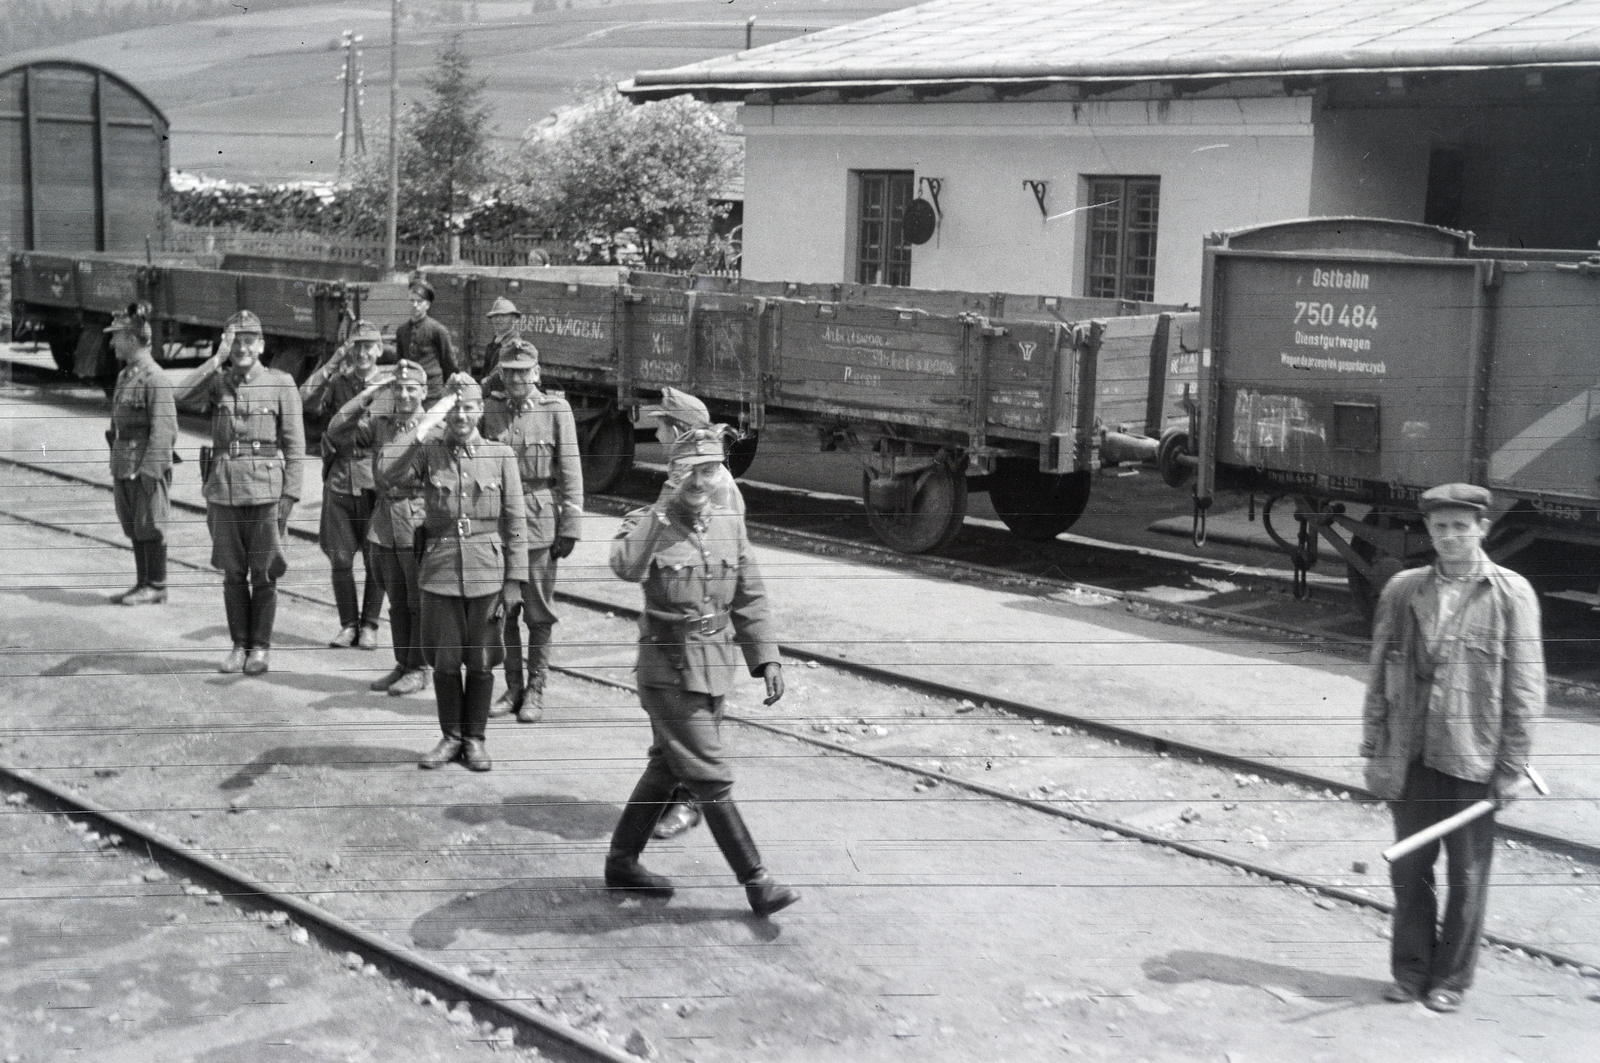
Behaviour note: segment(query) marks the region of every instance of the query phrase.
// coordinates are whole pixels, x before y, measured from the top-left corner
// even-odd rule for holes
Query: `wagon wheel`
[[[631,469],[634,455],[634,429],[624,416],[613,413],[600,415],[582,427],[579,433],[579,448],[585,491],[599,494],[608,491],[621,481]]]
[[[952,541],[962,526],[967,508],[967,490],[965,476],[954,474],[944,462],[936,462],[912,477],[907,505],[879,509],[873,504],[871,488],[874,476],[870,470],[863,473],[863,497],[870,527],[885,544],[902,553],[924,553],[938,549]]]
[[[752,432],[745,436],[732,441],[727,448],[727,464],[732,475],[736,478],[745,475],[756,456],[758,443],[758,433]]]
[[[990,496],[996,511],[1013,534],[1025,540],[1039,542],[1049,541],[1068,529],[1082,516],[1090,496],[1091,473],[1080,472],[1059,475],[1040,472],[1030,460],[1004,460],[991,483]]]

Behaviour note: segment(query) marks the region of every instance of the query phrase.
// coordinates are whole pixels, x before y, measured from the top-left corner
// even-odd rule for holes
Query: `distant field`
[[[387,128],[389,7],[387,0],[359,1],[249,14],[95,38],[65,47],[4,56],[0,66],[47,56],[75,59],[110,68],[148,94],[171,121],[173,167],[236,180],[283,180],[332,176],[337,170],[341,57],[336,45],[341,31],[350,29],[365,36],[365,125],[369,146],[377,147]],[[402,25],[399,82],[403,101],[420,93],[438,47],[453,32],[461,32],[494,108],[494,136],[513,139],[571,98],[576,88],[629,77],[638,70],[678,66],[743,48],[746,18],[757,16],[756,46],[907,6],[890,0],[663,0],[652,3],[578,3],[567,9],[534,14],[535,3],[489,2],[438,5],[439,10],[461,9],[468,23],[418,22]]]

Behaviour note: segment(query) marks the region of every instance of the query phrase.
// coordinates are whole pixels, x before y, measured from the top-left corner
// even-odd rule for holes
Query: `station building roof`
[[[856,88],[998,86],[1013,83],[1172,80],[1600,65],[1600,0],[933,0],[924,4],[751,50],[667,70],[642,71],[620,88],[638,101],[689,92],[711,99],[742,99],[754,93]]]

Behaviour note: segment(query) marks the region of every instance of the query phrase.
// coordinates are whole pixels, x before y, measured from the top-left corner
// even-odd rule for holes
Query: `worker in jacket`
[[[425,512],[421,535],[418,579],[422,597],[422,645],[424,658],[432,668],[442,739],[418,764],[432,770],[459,759],[472,771],[489,771],[492,765],[484,744],[494,685],[493,659],[500,646],[500,625],[509,604],[522,599],[527,570],[526,513],[516,456],[507,445],[484,439],[478,430],[483,411],[481,388],[468,374],[451,376],[441,401],[378,453],[376,471],[381,488],[421,480]]]
[[[401,697],[427,689],[429,672],[421,647],[421,595],[414,539],[425,518],[424,483],[416,471],[398,474],[383,484],[376,480],[376,461],[401,433],[416,427],[422,417],[427,378],[423,367],[407,360],[396,364],[389,380],[379,377],[341,407],[330,421],[324,435],[336,446],[372,454],[369,463],[376,495],[366,537],[369,556],[388,600],[395,666],[368,686],[371,690]]]
[[[1458,482],[1428,489],[1419,500],[1437,557],[1433,565],[1401,571],[1384,587],[1376,610],[1361,748],[1369,790],[1390,803],[1397,839],[1408,837],[1485,799],[1503,807],[1517,796],[1526,769],[1534,720],[1543,713],[1546,692],[1539,605],[1527,579],[1490,561],[1481,545],[1492,524],[1484,515],[1492,500],[1488,489]],[[1456,1012],[1472,979],[1484,923],[1494,835],[1492,812],[1444,836],[1450,892],[1440,921],[1433,869],[1441,845],[1438,840],[1392,862],[1390,869],[1394,898],[1390,985],[1384,996],[1394,1002],[1419,1001],[1433,1011]]]
[[[482,354],[472,369],[473,374],[491,393],[504,386],[497,372],[501,358],[508,344],[517,337],[521,314],[515,304],[505,296],[496,298],[486,315],[494,334],[486,343]],[[494,375],[494,387],[490,383],[490,375]]]
[[[522,602],[508,604],[503,630],[507,689],[492,707],[491,717],[515,713],[519,722],[536,722],[542,717],[553,625],[558,621],[553,603],[557,562],[570,555],[579,537],[579,522],[583,509],[583,482],[574,416],[564,396],[539,390],[540,372],[537,347],[515,336],[507,341],[499,365],[506,389],[504,398],[488,398],[480,431],[485,438],[508,444],[517,456],[527,514],[528,575]],[[525,673],[519,615],[525,620],[529,631]]]
[[[115,315],[109,329],[113,351],[124,367],[118,375],[112,401],[111,426],[107,433],[116,515],[132,545],[136,570],[136,585],[110,600],[128,606],[163,603],[167,598],[165,530],[169,519],[169,495],[178,426],[173,387],[152,356],[151,307],[138,301]]]
[[[376,499],[372,450],[347,440],[340,444],[325,430],[321,439],[323,485],[319,546],[329,561],[340,630],[329,643],[330,647],[375,650],[385,592],[366,543]],[[300,386],[302,402],[307,417],[325,419],[369,387],[382,386],[392,378],[392,369],[377,366],[384,342],[377,326],[360,320],[355,323],[346,342]],[[358,555],[363,561],[364,585],[359,604],[353,567]]]
[[[396,359],[412,361],[423,366],[428,379],[426,403],[430,405],[442,396],[444,381],[457,372],[458,368],[453,345],[448,328],[429,315],[436,291],[424,280],[417,278],[409,286],[410,318],[395,328]]]
[[[648,763],[615,828],[604,870],[608,888],[666,899],[674,891],[670,881],[641,867],[639,860],[657,820],[681,784],[692,792],[716,841],[758,915],[769,915],[798,901],[799,893],[773,882],[731,796],[733,775],[722,757],[720,727],[723,699],[736,675],[741,653],[751,675],[764,678],[769,706],[782,697],[785,683],[771,631],[766,597],[741,517],[713,503],[723,451],[722,432],[716,427],[688,432],[671,448],[668,485],[654,505],[629,515],[612,546],[611,568],[622,579],[643,584],[644,608],[640,616],[636,687],[654,733]]]
[[[214,354],[183,382],[175,401],[179,404],[203,399],[212,407],[212,444],[202,461],[208,528],[212,541],[211,564],[223,572],[225,609],[233,647],[218,670],[256,675],[267,672],[277,602],[276,583],[287,568],[281,545],[290,512],[301,494],[305,444],[301,400],[291,376],[263,365],[264,341],[259,317],[246,309],[231,316]]]

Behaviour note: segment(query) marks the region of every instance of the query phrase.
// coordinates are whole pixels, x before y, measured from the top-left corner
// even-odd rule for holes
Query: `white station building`
[[[937,0],[754,50],[668,70],[640,72],[621,89],[638,102],[689,92],[706,100],[741,101],[746,144],[743,274],[762,280],[871,283],[1187,302],[1199,299],[1203,237],[1213,231],[1311,215],[1391,217],[1473,230],[1480,245],[1593,248],[1600,231],[1600,0]]]

